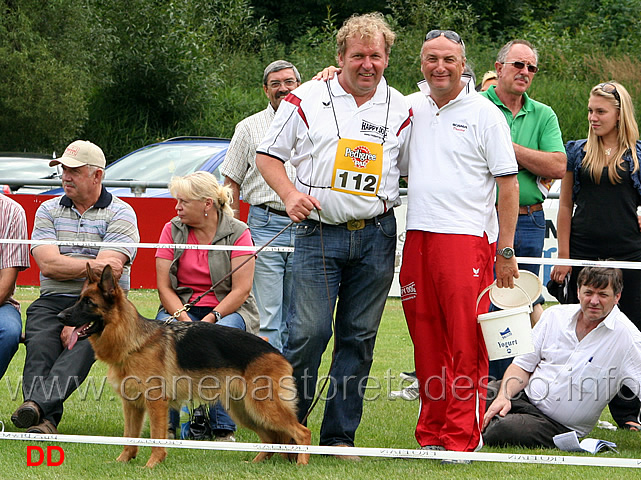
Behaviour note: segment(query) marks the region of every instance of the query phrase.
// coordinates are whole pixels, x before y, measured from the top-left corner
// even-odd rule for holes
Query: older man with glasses
[[[421,70],[426,80],[419,83],[420,91],[408,97],[414,113],[414,124],[410,140],[409,160],[407,232],[400,276],[402,302],[415,352],[415,363],[420,386],[421,408],[415,437],[423,449],[472,451],[482,446],[481,427],[485,391],[482,382],[488,367],[487,352],[477,320],[476,306],[479,293],[493,281],[496,248],[508,253],[512,247],[518,209],[517,165],[507,123],[502,113],[479,95],[470,79],[463,74],[466,63],[464,42],[455,31],[434,30],[427,34],[421,53]],[[498,287],[512,287],[518,274],[516,261],[507,254],[496,258],[496,274]],[[479,307],[479,312],[487,311],[490,302],[485,299]],[[498,219],[495,206],[497,184],[499,188]]]
[[[554,111],[549,106],[531,99],[526,93],[538,71],[538,53],[532,44],[525,40],[517,39],[509,42],[500,49],[495,64],[499,83],[481,94],[493,102],[504,115],[510,127],[512,141],[519,168],[518,178],[519,184],[519,213],[514,244],[514,254],[518,257],[541,257],[544,245],[546,223],[543,208],[543,204],[553,180],[562,178],[566,170],[566,155],[557,117]],[[490,362],[490,376],[500,380],[512,358]],[[542,304],[544,300],[542,296],[536,300],[531,320],[534,325],[542,313]],[[536,264],[523,264],[518,267],[539,275],[540,266]]]
[[[290,223],[284,204],[277,194],[265,181],[256,165],[256,150],[269,128],[283,99],[300,85],[301,77],[296,67],[288,61],[276,60],[266,67],[263,74],[263,89],[269,101],[265,109],[246,118],[238,123],[221,169],[226,184],[232,188],[234,215],[240,220],[239,202],[242,193],[243,201],[250,205],[247,222],[256,245],[264,245]],[[265,337],[277,350],[282,351],[288,336],[286,319],[291,297],[293,252],[264,251],[256,259],[253,289],[260,315],[260,336]],[[294,247],[294,230],[291,229],[274,240],[273,247]],[[295,181],[295,168],[287,161],[284,165],[289,181]]]

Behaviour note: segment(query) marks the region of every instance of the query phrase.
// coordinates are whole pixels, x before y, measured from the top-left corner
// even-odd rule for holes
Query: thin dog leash
[[[332,314],[332,329],[334,341],[331,360],[327,375],[326,375],[322,385],[321,385],[305,415],[300,423],[304,425],[309,416],[318,403],[328,383],[331,371],[335,362],[337,346],[335,316]],[[320,211],[316,208],[319,220],[319,228],[321,249],[321,253],[326,292],[329,307],[329,311],[332,312],[332,305],[329,288],[327,272],[326,266],[324,245],[323,238],[323,230]]]
[[[215,288],[232,275],[251,260],[256,258],[259,253],[279,236],[292,226],[296,222],[290,221],[290,223],[282,229],[255,252],[239,265],[233,269],[210,288],[191,302],[187,303],[164,321],[165,324],[169,324],[179,317],[182,312],[187,312],[208,293],[213,292]],[[319,226],[321,249],[321,253],[323,264],[323,269],[327,298],[330,312],[332,308],[326,266],[322,226],[320,211],[316,208],[319,219]],[[329,375],[326,375],[324,380],[313,401],[301,422],[304,423],[318,403],[329,381]],[[335,319],[332,314],[332,329],[334,333],[334,342],[331,361],[329,368],[330,373],[335,362],[337,341],[335,331]]]
[[[185,304],[172,315],[167,318],[164,323],[168,324],[178,318],[182,312],[187,312],[199,301],[206,295],[214,291],[216,287],[220,285],[224,281],[245,265],[250,261],[256,258],[259,253],[266,247],[270,245],[274,240],[292,226],[295,222],[291,221],[288,225],[283,228],[250,256],[240,264],[229,272],[206,291],[200,295],[191,302]]]

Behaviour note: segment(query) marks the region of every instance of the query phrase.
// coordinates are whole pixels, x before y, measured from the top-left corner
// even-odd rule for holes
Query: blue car
[[[107,165],[103,182],[109,191],[119,197],[141,196],[146,197],[171,197],[166,185],[173,176],[182,176],[195,171],[203,170],[213,173],[222,184],[223,178],[220,172],[220,168],[230,143],[229,139],[210,137],[191,137],[186,136],[172,138],[167,140],[142,147]],[[55,195],[63,194],[62,189],[56,189],[45,193]],[[110,186],[112,182],[126,182],[122,185]],[[129,186],[128,182],[136,182],[135,186]]]

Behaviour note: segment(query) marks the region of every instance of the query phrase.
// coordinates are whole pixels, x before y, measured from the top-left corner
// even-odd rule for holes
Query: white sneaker
[[[415,372],[409,372],[411,373],[405,372],[401,372],[399,375],[399,377],[403,380],[409,381],[413,381],[417,379],[416,378]]]
[[[217,436],[213,436],[213,441],[222,442],[236,442],[235,436],[233,430],[228,433],[223,435]]]
[[[414,380],[412,384],[406,387],[399,391],[391,391],[389,394],[389,398],[393,399],[400,398],[407,401],[411,401],[415,400],[419,397],[419,393],[418,380]]]
[[[416,379],[410,386],[403,388],[400,392],[400,398],[405,400],[410,401],[416,400],[419,396],[419,389],[418,380]]]

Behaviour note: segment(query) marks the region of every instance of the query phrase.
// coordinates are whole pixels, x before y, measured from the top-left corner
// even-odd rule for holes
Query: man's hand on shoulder
[[[325,68],[321,71],[316,74],[311,80],[318,80],[327,81],[333,79],[335,75],[340,74],[342,70],[339,68],[330,65],[330,66]]]

